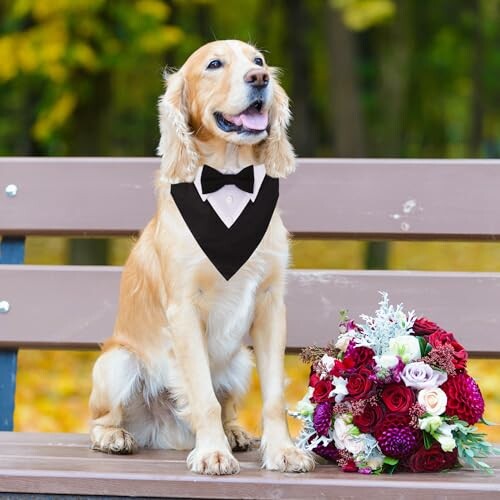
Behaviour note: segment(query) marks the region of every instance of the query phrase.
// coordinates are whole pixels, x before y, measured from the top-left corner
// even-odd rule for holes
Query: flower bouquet
[[[303,361],[312,364],[308,392],[291,415],[303,421],[303,429],[298,440],[299,446],[339,465],[344,472],[377,473],[405,470],[415,472],[435,472],[459,467],[462,462],[476,469],[488,471],[490,467],[479,458],[496,452],[473,425],[483,421],[484,401],[480,390],[474,379],[466,372],[468,353],[451,333],[444,330],[428,319],[415,317],[414,312],[405,313],[401,304],[395,307],[390,304],[387,293],[382,293],[382,300],[374,318],[363,314],[359,324],[349,319],[345,313],[341,313],[340,332],[337,342],[324,348],[313,346],[305,349],[301,355]]]

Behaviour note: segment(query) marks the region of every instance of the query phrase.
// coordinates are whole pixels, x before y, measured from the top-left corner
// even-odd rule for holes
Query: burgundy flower
[[[472,425],[479,421],[483,416],[485,405],[480,389],[472,377],[465,373],[461,373],[451,377],[440,387],[447,395],[446,415],[456,415],[461,419]]]
[[[358,472],[358,468],[353,460],[351,458],[346,464],[342,466],[342,471],[345,472]]]
[[[339,452],[333,443],[326,446],[320,445],[313,449],[313,452],[325,459],[334,462],[338,460],[339,456]]]
[[[450,469],[457,465],[458,459],[457,447],[451,452],[444,452],[438,442],[434,442],[429,449],[422,447],[415,452],[409,459],[407,462],[407,467],[413,472],[438,472],[443,470]]]
[[[314,427],[316,431],[319,435],[327,436],[329,432],[330,427],[332,418],[332,406],[329,402],[325,402],[317,405],[314,411],[313,417],[313,421]]]
[[[445,345],[449,345],[453,347],[454,352],[453,363],[454,367],[458,370],[462,370],[466,368],[468,353],[461,344],[457,341],[452,333],[442,330],[438,330],[432,334],[428,337],[428,341],[434,348],[439,347]]]
[[[353,420],[354,425],[356,425],[362,433],[373,433],[374,429],[380,422],[384,417],[384,410],[382,404],[373,405],[367,404],[364,409],[363,413],[358,415],[354,415]]]
[[[333,367],[330,371],[330,374],[337,377],[342,377],[353,370],[354,366],[354,359],[346,357],[343,361],[336,359]]]
[[[401,413],[406,413],[415,401],[415,395],[412,389],[401,383],[395,383],[386,385],[381,393],[381,398],[390,412]]]
[[[372,372],[369,368],[362,367],[355,373],[350,376],[348,381],[346,385],[349,395],[353,399],[360,399],[366,397],[373,387]]]
[[[375,354],[372,349],[364,346],[356,347],[349,350],[349,347],[343,362],[347,359],[352,359],[353,363],[355,367],[359,367],[364,366],[368,368],[372,368],[375,366],[375,362],[373,358]]]
[[[435,323],[424,317],[421,317],[416,320],[413,325],[414,335],[421,336],[427,336],[432,334],[441,328]]]
[[[330,394],[333,388],[332,382],[329,380],[319,380],[314,387],[314,391],[311,400],[316,403],[320,403],[328,401],[330,398]]]
[[[422,440],[422,435],[421,431],[410,426],[410,416],[394,413],[387,414],[385,419],[376,426],[374,434],[383,453],[388,456],[401,459],[409,457],[413,453],[421,446]]]
[[[314,372],[312,372],[309,379],[309,386],[314,388],[320,380],[320,377]]]

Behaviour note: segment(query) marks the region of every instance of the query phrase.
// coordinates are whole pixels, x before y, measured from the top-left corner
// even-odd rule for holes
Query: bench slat
[[[403,498],[410,500],[438,498],[471,499],[498,499],[500,459],[496,458],[487,461],[496,469],[496,475],[484,475],[466,470],[452,471],[445,476],[438,474],[401,474],[383,477],[346,474],[331,465],[318,466],[314,472],[307,474],[284,474],[261,470],[257,452],[235,454],[241,463],[241,474],[225,477],[211,477],[195,475],[186,470],[185,461],[188,452],[174,452],[162,450],[141,450],[136,456],[116,456],[93,453],[82,445],[85,438],[80,435],[69,435],[64,438],[67,444],[72,438],[76,445],[72,448],[72,460],[60,455],[59,435],[44,434],[38,436],[37,443],[45,442],[45,455],[41,457],[34,456],[26,457],[26,446],[21,444],[16,448],[17,433],[0,433],[0,492],[63,494],[143,496],[189,498],[325,498],[347,497],[353,499],[372,498],[393,500]],[[153,460],[141,460],[141,455],[146,455]],[[10,445],[5,453],[3,443]]]
[[[314,343],[323,345],[336,336],[339,310],[348,308],[355,319],[361,312],[373,313],[377,305],[380,290],[389,291],[392,301],[408,304],[420,314],[430,317],[447,329],[454,332],[473,355],[496,356],[500,355],[500,321],[497,298],[500,293],[500,273],[468,273],[377,271],[320,271],[292,270],[289,274],[289,289],[287,297],[288,312],[289,348],[298,348]],[[54,266],[0,266],[0,300],[8,300],[12,306],[7,314],[0,314],[0,347],[93,348],[111,334],[116,312],[121,267]]]
[[[492,240],[500,238],[500,199],[496,190],[500,183],[500,160],[413,160],[299,159],[297,173],[281,184],[280,204],[286,225],[297,236],[355,238]],[[0,158],[0,234],[57,234],[118,235],[138,232],[152,216],[155,206],[153,184],[155,171],[160,164],[157,158]],[[8,184],[17,184],[18,190],[16,197],[7,197],[3,191]]]

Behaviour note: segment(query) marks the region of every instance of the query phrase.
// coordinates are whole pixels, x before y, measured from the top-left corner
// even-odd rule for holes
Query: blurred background
[[[411,0],[104,0],[0,0],[0,154],[44,156],[153,156],[159,139],[156,104],[163,89],[162,72],[166,66],[177,67],[201,44],[215,39],[236,38],[251,42],[265,50],[268,63],[283,68],[282,83],[291,97],[294,116],[291,134],[298,156],[450,158],[492,158],[500,156],[500,0],[441,0],[434,2]],[[86,432],[91,367],[98,353],[20,351],[15,430]],[[294,266],[343,269],[376,268],[455,271],[500,271],[500,245],[495,243],[395,243],[294,240],[292,249]],[[123,264],[133,240],[124,238],[93,239],[29,238],[27,242],[27,262],[33,264]],[[495,360],[475,360],[469,364],[487,399],[487,419],[500,422],[500,362]],[[308,369],[294,356],[287,356],[287,398],[291,407],[305,392]],[[251,392],[241,418],[248,430],[260,432],[258,383],[254,375]],[[492,440],[500,441],[499,427],[486,429]]]

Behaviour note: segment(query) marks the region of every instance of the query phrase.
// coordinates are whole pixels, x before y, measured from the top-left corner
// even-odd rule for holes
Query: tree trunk
[[[335,8],[331,8],[327,1],[325,18],[327,22],[327,45],[329,61],[331,88],[331,115],[333,119],[333,141],[336,157],[362,157],[366,155],[365,134],[365,126],[361,103],[362,94],[356,65],[357,61],[356,42],[354,34],[343,24],[340,11]]]
[[[484,37],[482,29],[481,0],[472,0],[471,5],[474,22],[474,37],[471,67],[472,73],[471,77],[472,83],[472,88],[469,137],[468,144],[468,156],[473,158],[481,155],[481,149],[483,137],[483,118],[484,110],[482,94],[483,94],[483,78],[484,56]]]
[[[365,121],[362,108],[362,91],[356,66],[358,59],[355,35],[342,22],[340,12],[328,6],[326,18],[328,23],[327,30],[328,50],[330,61],[330,75],[332,91],[331,98],[331,114],[333,118],[333,140],[336,156],[343,157],[365,157],[367,150],[366,146]],[[368,242],[365,248],[365,269],[387,268],[388,246],[386,242]]]
[[[293,112],[294,118],[291,128],[291,138],[298,156],[311,156],[315,154],[318,146],[317,120],[314,119],[310,96],[312,85],[312,68],[307,39],[310,14],[307,8],[307,3],[302,0],[284,0],[283,5],[286,25],[285,36],[286,53],[290,54],[290,72],[293,76],[291,80],[291,98],[293,105]]]
[[[412,24],[413,0],[396,0],[396,15],[392,22],[381,30],[377,40],[377,48],[379,75],[379,86],[378,99],[380,106],[378,111],[382,122],[373,132],[377,139],[376,150],[378,157],[402,157],[403,147],[405,106],[408,94],[409,60],[412,44]]]

